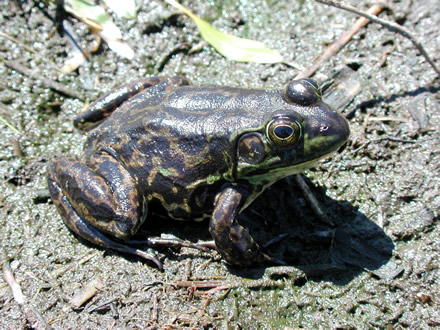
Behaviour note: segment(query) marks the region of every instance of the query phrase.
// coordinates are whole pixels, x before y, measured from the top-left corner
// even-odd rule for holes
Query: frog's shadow
[[[255,202],[257,208],[246,210],[240,223],[247,228],[258,242],[262,245],[275,237],[286,237],[266,249],[267,253],[301,270],[306,274],[308,279],[319,280],[327,280],[341,285],[349,282],[361,272],[377,270],[390,260],[394,246],[392,241],[379,226],[347,201],[338,201],[326,196],[324,188],[316,186],[306,177],[305,180],[333,222],[334,226],[320,221],[312,211],[292,178],[287,178],[278,182],[262,194]],[[239,276],[255,278],[262,277],[266,268],[250,269],[244,269],[236,267],[230,267],[230,271]],[[272,206],[267,204],[269,200],[274,201]]]
[[[293,266],[304,271],[308,279],[319,280],[324,279],[340,284],[349,283],[355,276],[364,271],[373,271],[386,264],[391,257],[394,244],[382,229],[356,208],[346,201],[337,201],[327,196],[323,188],[315,186],[309,179],[305,179],[311,189],[334,223],[334,227],[319,220],[305,201],[302,193],[291,178],[286,178],[278,182],[262,194],[249,208],[239,215],[239,221],[253,236],[258,243],[262,246],[275,238],[281,238],[277,242],[269,245],[265,250],[268,254],[286,262],[289,266]],[[154,219],[146,220],[145,230],[154,236],[159,236],[163,233],[171,234],[182,239],[193,241],[213,239],[209,236],[207,220],[199,223],[191,222],[177,222],[172,220]],[[230,272],[241,277],[254,278],[261,278],[268,266],[250,267],[238,267],[228,266]],[[164,251],[168,259],[191,258],[189,254],[179,255]]]

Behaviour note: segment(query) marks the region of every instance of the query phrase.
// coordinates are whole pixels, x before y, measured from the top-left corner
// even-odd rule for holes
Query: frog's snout
[[[319,131],[319,135],[328,137],[332,139],[334,144],[338,148],[346,142],[350,134],[350,130],[348,122],[343,115],[342,115],[336,110],[330,107],[329,107],[334,114],[324,119],[320,124]]]
[[[318,158],[337,150],[347,141],[350,133],[350,129],[347,120],[336,110],[330,106],[324,103],[320,103],[312,115],[308,119],[308,124],[306,127],[306,134],[307,138],[305,141],[305,148],[308,154]]]

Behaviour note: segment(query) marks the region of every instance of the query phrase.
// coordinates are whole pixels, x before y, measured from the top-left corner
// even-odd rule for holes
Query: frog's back
[[[151,93],[147,90],[129,99],[122,105],[108,118],[91,133],[89,140],[93,140],[95,148],[99,145],[114,144],[118,137],[124,136],[128,139],[138,139],[140,135],[149,136],[177,137],[185,141],[192,141],[201,140],[210,141],[216,138],[229,140],[231,136],[241,130],[260,126],[262,119],[267,116],[268,112],[277,108],[281,102],[281,92],[277,90],[253,90],[238,88],[211,86],[203,87],[184,86],[157,93]]]

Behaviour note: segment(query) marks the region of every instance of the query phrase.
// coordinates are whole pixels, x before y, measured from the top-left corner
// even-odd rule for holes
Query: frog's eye
[[[266,127],[266,134],[269,140],[278,147],[283,149],[287,149],[293,147],[296,143],[302,136],[302,130],[301,125],[298,121],[294,121],[287,117],[278,117],[271,120]]]
[[[316,103],[321,100],[321,92],[318,84],[314,80],[310,79],[302,79],[298,80],[294,80],[289,83],[285,91],[285,95],[289,103],[293,103],[306,106]]]

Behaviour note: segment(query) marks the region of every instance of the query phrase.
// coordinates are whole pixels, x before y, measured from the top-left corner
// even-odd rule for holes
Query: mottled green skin
[[[184,78],[150,78],[125,85],[99,99],[83,114],[75,120],[75,126],[84,129],[106,119],[90,132],[81,159],[62,158],[49,164],[48,181],[52,197],[68,227],[81,236],[99,245],[133,253],[119,240],[126,240],[134,234],[150,212],[160,213],[175,219],[192,220],[211,218],[210,231],[216,243],[217,249],[228,262],[238,265],[246,265],[270,259],[260,249],[247,232],[236,220],[236,215],[248,205],[268,186],[283,177],[301,172],[318,160],[339,148],[347,139],[349,132],[346,120],[337,112],[321,101],[320,90],[308,81],[293,82],[284,90],[245,89],[213,86],[203,87],[190,86]],[[284,145],[277,145],[268,135],[283,117],[292,122],[296,133],[283,140]],[[290,135],[290,123],[284,132],[279,129],[277,134]]]

